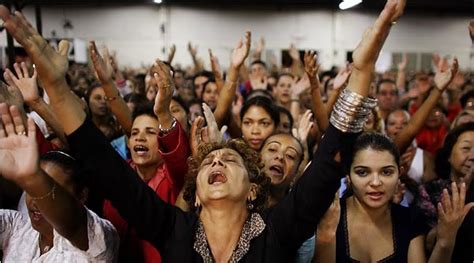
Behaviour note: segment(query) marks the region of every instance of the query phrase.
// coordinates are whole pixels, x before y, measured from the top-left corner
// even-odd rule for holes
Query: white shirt
[[[47,252],[41,255],[39,245],[39,232],[33,229],[28,215],[12,210],[2,210],[0,212],[0,245],[3,250],[3,262],[62,262],[115,262],[118,254],[119,239],[115,229],[109,221],[100,218],[93,212],[87,209],[88,238],[89,244],[88,250],[84,251],[71,244],[68,240],[61,236],[54,230],[54,234],[53,247]]]

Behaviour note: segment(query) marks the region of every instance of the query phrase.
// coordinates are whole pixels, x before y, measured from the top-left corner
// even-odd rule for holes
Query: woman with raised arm
[[[5,7],[0,7],[0,17],[5,21],[4,26],[24,48],[38,67],[38,73],[51,99],[51,104],[63,125],[73,152],[82,165],[88,169],[92,184],[99,186],[124,218],[134,226],[139,236],[147,240],[160,250],[165,261],[176,262],[225,262],[229,261],[254,262],[287,262],[293,258],[298,247],[314,233],[317,223],[332,202],[342,174],[341,160],[363,126],[371,107],[375,106],[375,102],[367,98],[368,86],[362,76],[355,80],[338,103],[339,112],[332,116],[330,125],[315,154],[311,164],[287,196],[271,210],[262,211],[268,181],[261,171],[257,153],[240,141],[233,140],[223,145],[206,145],[201,148],[197,157],[192,160],[185,197],[198,213],[186,213],[177,208],[162,201],[134,172],[111,147],[100,132],[86,117],[79,104],[70,97],[69,89],[64,80],[67,64],[65,44],[60,44],[60,54],[51,49],[18,11],[12,16]],[[163,94],[174,91],[168,67],[159,62],[155,73],[164,82],[159,86],[156,107],[165,103],[168,98]],[[173,125],[172,119],[158,114],[161,132],[169,131]],[[162,151],[166,152],[165,144],[160,143]]]
[[[21,212],[9,210],[0,210],[0,243],[3,253],[3,261],[9,262],[115,262],[118,248],[118,237],[113,226],[107,221],[100,218],[83,205],[87,197],[87,191],[84,184],[84,177],[79,171],[79,167],[75,159],[62,152],[53,151],[45,154],[39,159],[38,147],[35,138],[36,128],[32,119],[28,119],[28,126],[25,127],[18,108],[1,103],[0,108],[1,119],[0,124],[0,174],[9,180],[13,181],[26,191],[26,204],[28,211],[28,217]]]

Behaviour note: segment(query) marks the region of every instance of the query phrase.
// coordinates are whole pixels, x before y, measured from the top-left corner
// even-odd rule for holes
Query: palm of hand
[[[350,73],[349,71],[345,71],[342,73],[337,75],[335,79],[334,80],[333,84],[334,88],[338,89],[342,87],[346,82],[350,75]]]
[[[234,49],[232,53],[232,65],[236,67],[237,67],[241,65],[245,59],[247,55],[247,51],[245,49],[245,45],[244,47],[243,45],[239,47]]]
[[[451,80],[453,75],[451,70],[445,70],[447,71],[442,71],[437,73],[434,78],[434,81],[436,85],[439,89],[444,90],[447,86]]]
[[[31,101],[33,101],[39,98],[39,95],[36,78],[24,78],[16,80],[16,84],[19,90],[20,90],[23,97],[26,102]]]
[[[292,89],[295,95],[299,96],[300,94],[310,87],[310,83],[309,78],[307,74],[305,74],[300,80],[293,85],[293,89]]]
[[[66,54],[61,54],[57,52],[48,44],[41,38],[41,40],[37,40],[38,47],[43,44],[39,41],[43,41],[45,46],[43,50],[37,49],[31,52],[35,53],[38,52],[37,55],[33,55],[31,56],[34,63],[37,67],[38,74],[40,78],[43,83],[47,83],[54,84],[65,80],[65,78],[69,65],[68,59]],[[37,38],[40,38],[39,34]],[[68,52],[66,50],[62,52]],[[69,47],[67,44],[67,48]]]
[[[35,142],[35,138],[29,138],[25,136],[17,135],[12,135],[0,139],[0,159],[2,160],[0,164],[0,172],[6,179],[15,180],[20,178],[23,176],[32,175],[35,171],[37,167],[38,154]]]

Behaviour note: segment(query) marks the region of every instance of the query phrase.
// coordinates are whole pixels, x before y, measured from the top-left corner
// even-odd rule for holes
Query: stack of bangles
[[[357,133],[362,131],[365,124],[370,116],[372,110],[377,104],[377,100],[372,98],[364,97],[357,93],[349,90],[346,87],[342,92],[339,98],[334,107],[330,120],[331,124],[340,130],[344,132]]]

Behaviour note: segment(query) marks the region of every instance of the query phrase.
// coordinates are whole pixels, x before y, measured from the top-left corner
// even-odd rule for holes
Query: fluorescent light
[[[342,10],[348,9],[353,7],[361,3],[363,1],[361,0],[345,0],[339,4],[339,8]]]
[[[162,2],[162,0],[153,0],[153,2],[157,4],[161,4]]]

